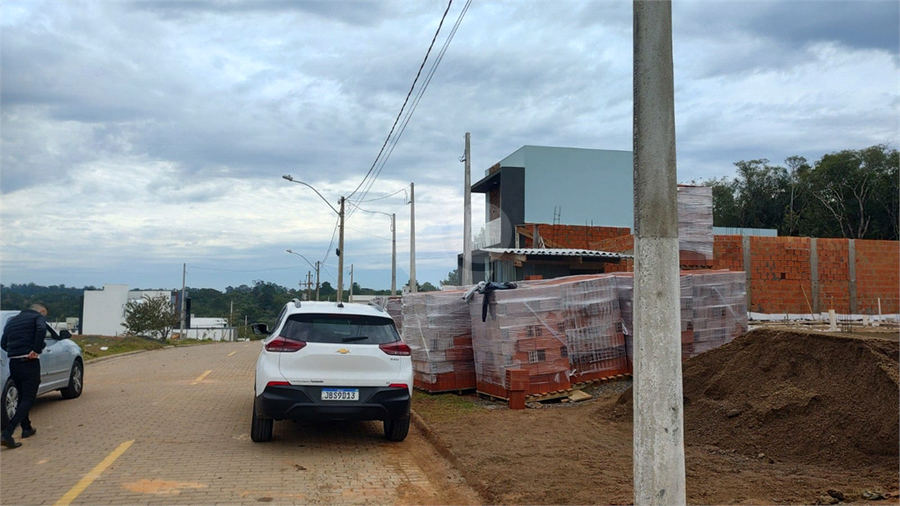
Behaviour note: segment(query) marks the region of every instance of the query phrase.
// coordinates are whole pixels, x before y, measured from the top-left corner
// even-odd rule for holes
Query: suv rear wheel
[[[402,441],[407,437],[410,423],[410,419],[408,416],[404,418],[384,421],[384,428],[385,438],[390,441],[395,441],[397,442]]]
[[[257,412],[256,401],[254,399],[251,428],[251,439],[255,442],[268,442],[272,440],[274,419],[268,418],[261,418]]]

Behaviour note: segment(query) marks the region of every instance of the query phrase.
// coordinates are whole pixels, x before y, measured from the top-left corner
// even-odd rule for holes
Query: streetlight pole
[[[307,183],[295,179],[289,175],[282,175],[283,179],[307,186],[315,192],[332,210],[338,214],[339,218],[339,227],[340,231],[339,238],[339,243],[337,251],[338,261],[338,276],[337,297],[338,307],[342,306],[343,276],[344,241],[345,199],[342,195],[339,200],[340,206],[339,211],[313,187]]]

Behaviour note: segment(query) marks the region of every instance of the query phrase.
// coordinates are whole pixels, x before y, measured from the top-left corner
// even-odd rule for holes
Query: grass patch
[[[458,418],[463,418],[475,411],[484,410],[483,406],[476,402],[477,398],[470,395],[460,395],[453,393],[445,393],[433,394],[415,390],[413,394],[412,406],[417,413],[428,421],[452,421]]]
[[[81,347],[85,361],[89,361],[93,359],[135,351],[160,349],[169,346],[186,346],[207,343],[212,341],[184,340],[170,340],[165,343],[153,339],[135,336],[119,336],[75,335],[70,339]]]

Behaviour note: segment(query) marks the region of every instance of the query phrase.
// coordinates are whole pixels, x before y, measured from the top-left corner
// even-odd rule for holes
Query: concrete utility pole
[[[351,264],[350,271],[350,284],[348,301],[353,303],[353,264]]]
[[[391,295],[394,296],[396,295],[396,214],[392,212],[391,217],[392,243],[392,274]]]
[[[311,277],[311,271],[308,271],[306,286],[306,289],[307,301],[311,300],[311,284],[312,286]]]
[[[180,308],[180,328],[179,339],[183,339],[184,335],[186,320],[185,312],[186,308],[186,304],[185,300],[186,294],[186,289],[185,285],[186,281],[186,263],[183,263],[183,279],[181,295]]]
[[[410,293],[417,293],[417,289],[415,257],[415,212],[414,189],[414,183],[410,183],[411,224],[410,237],[410,274],[409,289]]]
[[[677,197],[671,10],[671,0],[635,0],[633,4],[634,22],[634,199],[635,234],[634,255],[635,265],[634,288],[634,470],[634,505],[682,505],[686,504],[683,429],[683,411]]]
[[[343,262],[345,254],[344,249],[344,223],[345,197],[340,197],[339,225],[340,229],[339,236],[338,259],[338,275],[337,298],[338,306],[342,306],[343,288]]]
[[[459,280],[462,285],[469,285],[473,284],[472,266],[472,256],[471,237],[472,233],[471,226],[471,178],[470,145],[470,132],[465,133],[465,149],[464,206],[464,230],[463,253],[463,261],[462,270]]]

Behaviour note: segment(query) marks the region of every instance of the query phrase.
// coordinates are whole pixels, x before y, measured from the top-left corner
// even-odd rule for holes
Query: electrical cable
[[[471,4],[471,0],[468,0],[459,14],[458,18],[434,62],[431,67],[410,108],[403,120],[400,129],[395,137],[391,139],[391,145],[386,154],[380,161],[376,160],[378,167],[373,177],[370,179],[366,188],[361,194],[357,202],[362,201],[365,197],[380,174],[406,128],[418,104],[421,100],[428,85],[433,77],[468,9]],[[364,179],[363,184],[367,181]]]
[[[355,193],[360,189],[372,173],[375,168],[397,125],[400,119],[424,67],[434,45],[451,5],[453,0],[449,0],[448,4],[443,14],[438,27],[434,35],[429,47],[412,84],[390,131],[372,165],[363,179],[357,187],[347,198],[352,198]]]

